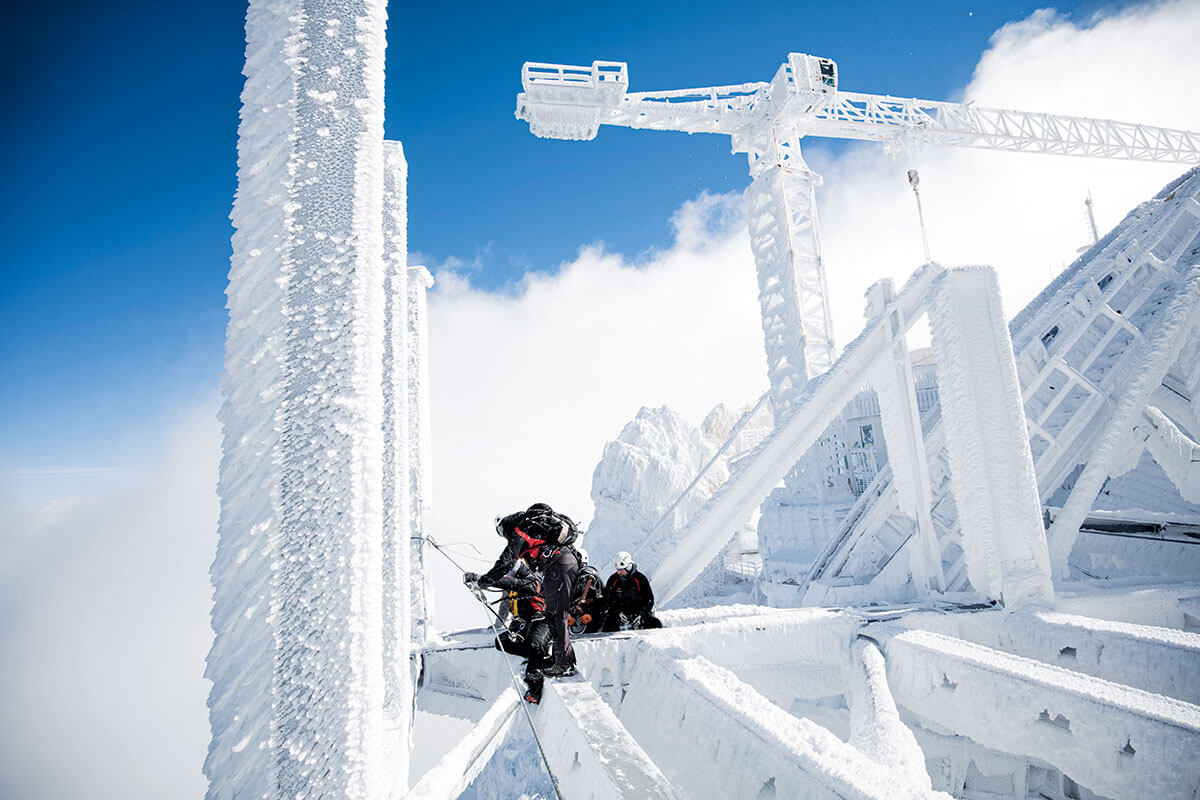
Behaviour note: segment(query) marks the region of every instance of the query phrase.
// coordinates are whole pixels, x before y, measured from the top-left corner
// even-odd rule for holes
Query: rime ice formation
[[[407,164],[400,142],[384,142],[383,259],[384,333],[381,382],[383,403],[382,548],[382,669],[384,677],[384,763],[395,766],[396,771],[388,780],[389,785],[404,786],[408,781],[406,766],[411,748],[410,738],[414,685],[409,656],[412,638],[413,560],[410,487],[409,348],[407,237]]]
[[[643,573],[654,570],[673,545],[669,536],[695,511],[728,476],[728,464],[755,445],[770,426],[769,410],[762,403],[737,413],[720,406],[712,410],[697,431],[669,408],[641,409],[634,420],[627,424],[615,441],[608,443],[593,476],[594,516],[587,533],[587,546],[592,559],[604,568],[618,550],[632,551]]]
[[[930,311],[930,325],[938,371],[944,425],[948,428],[947,447],[951,487],[959,513],[967,573],[972,585],[990,599],[1002,600],[1008,605],[1053,602],[1050,568],[1034,470],[1027,437],[1020,390],[1010,342],[1001,309],[998,285],[992,271],[972,270],[947,274]],[[933,540],[929,554],[935,569],[941,570],[940,551]],[[932,500],[927,494],[923,501],[927,511]]]
[[[419,646],[428,641],[431,631],[433,612],[433,591],[429,575],[424,571],[425,537],[429,532],[428,521],[432,506],[431,424],[429,395],[427,291],[433,284],[433,278],[425,266],[409,266],[408,291],[408,386],[409,432],[408,451],[411,463],[409,472],[410,486],[409,492],[412,545],[411,602],[413,644]]]
[[[1149,405],[1144,411],[1144,419],[1137,429],[1146,435],[1145,446],[1155,460],[1164,470],[1181,494],[1190,501],[1200,501],[1200,446],[1183,432],[1160,410]]]
[[[210,798],[384,797],[406,788],[414,685],[410,667],[411,507],[425,502],[420,467],[412,458],[413,421],[424,413],[414,362],[406,247],[406,165],[399,144],[383,142],[383,69],[386,13],[384,0],[254,2],[247,13],[246,83],[239,132],[239,188],[232,215],[236,230],[228,296],[230,314],[224,380],[220,536],[213,574],[215,638],[206,673],[214,682],[209,704],[213,738],[205,765]]]

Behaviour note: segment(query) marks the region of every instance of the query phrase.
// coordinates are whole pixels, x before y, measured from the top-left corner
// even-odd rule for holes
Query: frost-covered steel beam
[[[1049,763],[1100,796],[1118,797],[1192,798],[1200,780],[1200,707],[1169,698],[931,632],[910,631],[892,638],[887,645],[888,678],[897,702],[920,719],[962,735],[992,749]]]
[[[854,638],[861,622],[850,615],[818,608],[764,610],[760,607],[742,607],[744,614],[721,619],[719,610],[709,609],[693,614],[687,609],[665,613],[667,628],[650,632],[630,632],[574,640],[576,651],[584,671],[591,675],[593,664],[602,669],[611,655],[645,637],[702,656],[737,673],[775,701],[788,706],[797,698],[813,699],[839,693],[844,650]],[[514,681],[505,660],[519,676],[521,659],[495,650],[491,634],[472,633],[459,636],[456,644],[427,648],[420,654],[422,669],[418,706],[425,711],[464,718],[477,719],[491,699]]]
[[[1021,656],[1059,665],[1083,673],[1195,704],[1200,703],[1200,635],[1172,629],[1048,611],[996,615],[964,615],[959,624],[959,635],[983,645],[1000,648]]]
[[[407,765],[415,689],[410,663],[413,614],[412,528],[410,515],[409,372],[408,365],[407,164],[401,143],[387,140],[384,144],[383,251],[384,332],[383,351],[383,450],[382,519],[383,661],[386,764],[395,768]],[[397,785],[407,785],[409,776],[396,774],[392,780]]]
[[[474,727],[406,793],[402,791],[389,796],[396,799],[403,798],[410,800],[454,800],[460,796],[488,763],[520,714],[521,699],[512,687],[504,690]]]
[[[657,798],[664,800],[681,800],[681,796],[617,718],[613,711],[586,681],[559,682],[550,681],[546,683],[542,702],[531,714],[552,775],[563,797],[572,800],[595,800]]]
[[[912,784],[907,773],[878,764],[822,726],[784,711],[725,669],[683,651],[656,646],[648,638],[637,643],[635,674],[617,711],[620,719],[682,795],[694,797],[801,797],[828,800],[835,798],[869,799],[936,798],[947,800],[949,795]]]
[[[408,266],[408,399],[409,419],[408,430],[410,522],[411,527],[412,569],[411,585],[413,626],[412,637],[415,647],[427,643],[434,612],[432,580],[424,568],[425,538],[429,531],[428,522],[433,505],[432,474],[432,443],[429,385],[428,326],[427,291],[435,282],[427,268],[420,265]]]
[[[649,639],[662,647],[676,647],[730,670],[777,705],[788,709],[797,700],[813,700],[842,693],[845,653],[860,627],[860,621],[850,615],[825,609],[806,608],[784,610],[772,609],[767,613],[679,627],[668,621],[670,627],[635,636]],[[592,658],[588,644],[582,641],[581,662]],[[597,653],[598,663],[607,657]]]
[[[363,799],[385,796],[393,773],[406,774],[407,751],[399,764],[384,765],[382,593],[383,283],[383,89],[386,12],[385,0],[252,0],[247,15],[246,82],[239,131],[239,186],[233,214],[236,229],[229,287],[230,320],[226,351],[218,556],[212,572],[216,597],[212,619],[217,636],[208,663],[214,686],[209,705],[213,737],[206,763],[210,798],[324,796]]]
[[[909,545],[909,569],[918,596],[942,592],[946,589],[941,556],[931,515],[932,488],[916,395],[915,381],[905,335],[908,326],[896,304],[892,280],[880,280],[869,291],[871,310],[883,318],[891,343],[891,359],[880,359],[871,381],[876,391],[899,510],[913,522],[915,541]]]
[[[850,734],[849,743],[877,763],[905,774],[912,785],[925,789],[932,789],[932,783],[926,767],[926,758],[913,733],[902,721],[888,685],[884,657],[875,643],[864,638],[856,641],[851,649],[851,663],[847,671],[846,694],[850,712]]]
[[[950,470],[950,485],[956,502],[968,575],[975,589],[1009,606],[1053,603],[1054,595],[1039,496],[1012,345],[1001,304],[995,271],[989,268],[963,268],[944,274],[928,309]]]
[[[849,345],[830,371],[808,382],[796,399],[793,413],[777,423],[776,427],[756,449],[741,459],[728,479],[688,523],[675,548],[660,565],[653,578],[660,601],[664,605],[687,586],[720,551],[754,509],[836,417],[847,402],[859,391],[865,376],[877,358],[891,352],[883,319],[870,321],[857,339]],[[913,274],[897,301],[908,324],[920,316],[918,311],[934,278],[942,272],[940,267],[929,263]]]
[[[493,645],[493,636],[489,634],[484,641],[476,641],[473,635],[470,641],[448,647],[428,648],[420,654],[421,672],[416,704],[421,710],[461,718],[477,718],[492,700],[507,687],[514,686],[511,669],[519,674],[520,658],[499,652]]]

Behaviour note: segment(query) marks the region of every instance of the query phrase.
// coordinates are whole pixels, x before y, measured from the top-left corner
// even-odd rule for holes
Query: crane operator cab
[[[772,90],[785,88],[791,99],[797,100],[800,112],[811,112],[824,106],[837,91],[837,64],[831,59],[799,53],[790,53],[787,61],[780,69],[772,82]]]

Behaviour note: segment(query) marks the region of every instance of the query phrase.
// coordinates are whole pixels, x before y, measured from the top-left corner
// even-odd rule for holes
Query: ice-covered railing
[[[947,433],[954,490],[970,498],[971,512],[962,518],[963,546],[973,585],[987,596],[1012,603],[1049,601],[1052,597],[1045,541],[1013,357],[993,271],[981,268],[945,271],[931,263],[917,271],[897,297],[888,282],[877,283],[870,292],[870,322],[829,371],[811,380],[799,394],[794,409],[759,446],[736,465],[729,479],[689,521],[653,578],[664,604],[694,580],[767,494],[868,381],[878,393],[900,507],[912,520],[917,532],[907,566],[919,595],[942,590],[941,553],[930,514],[932,496],[910,362],[904,338],[909,326],[925,312],[930,317],[944,406],[954,408]]]
[[[529,119],[531,132],[540,137],[567,139],[590,139],[595,137],[601,120],[601,112],[619,104],[628,85],[627,66],[621,62],[596,61],[589,67],[528,62],[522,67],[522,84],[525,91],[518,100],[518,116]]]

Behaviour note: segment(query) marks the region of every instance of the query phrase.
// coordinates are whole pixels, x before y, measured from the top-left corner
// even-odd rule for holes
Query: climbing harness
[[[560,800],[564,800],[558,781],[551,767],[528,707],[529,703],[522,701],[520,704],[526,718],[543,764],[550,779],[556,797]],[[443,549],[432,537],[427,535],[422,538],[440,552],[461,572],[465,575],[467,571],[447,553]],[[476,598],[492,615],[498,622],[503,623],[499,616],[482,596],[482,590],[476,588],[472,593]],[[505,658],[504,662],[509,672],[513,685],[520,697],[524,695],[517,677],[512,667],[510,659]],[[498,639],[501,634],[494,621],[489,624]]]

